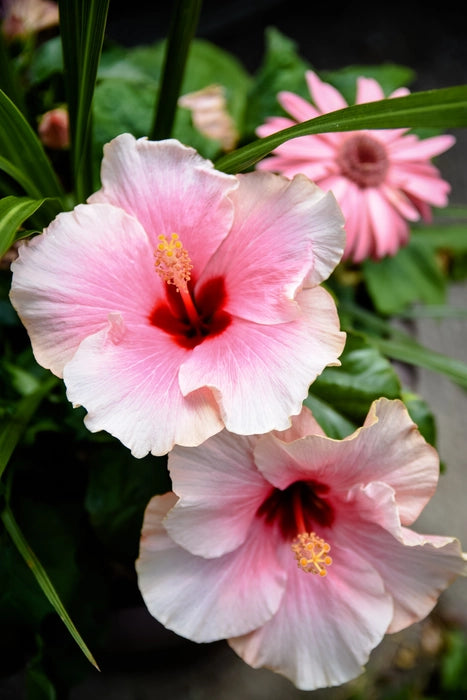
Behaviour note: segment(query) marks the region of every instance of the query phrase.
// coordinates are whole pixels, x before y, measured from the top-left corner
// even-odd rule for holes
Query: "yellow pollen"
[[[292,542],[291,548],[295,555],[298,567],[307,573],[317,574],[322,577],[327,575],[326,566],[332,565],[332,559],[328,554],[330,550],[330,545],[314,533],[301,532]]]
[[[164,234],[158,236],[159,242],[155,251],[155,267],[158,274],[166,283],[175,285],[179,291],[186,290],[187,283],[190,279],[192,266],[190,258],[177,233],[172,233],[169,242]]]

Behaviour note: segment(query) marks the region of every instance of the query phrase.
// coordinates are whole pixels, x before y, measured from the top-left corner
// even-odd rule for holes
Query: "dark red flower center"
[[[312,481],[296,481],[283,490],[275,488],[258,509],[257,516],[264,518],[268,524],[277,524],[284,539],[288,541],[294,539],[301,530],[311,531],[332,525],[335,516],[334,509],[327,497],[329,490],[327,485]]]
[[[150,323],[171,335],[177,344],[185,348],[192,348],[201,343],[207,338],[211,338],[223,332],[231,324],[231,315],[223,309],[227,299],[223,277],[217,277],[209,280],[202,285],[194,296],[191,281],[187,285],[188,291],[193,301],[196,316],[192,313],[188,314],[182,295],[174,285],[166,284],[166,301],[156,305],[149,316]]]
[[[342,174],[354,182],[362,188],[379,186],[384,180],[389,166],[389,162],[384,145],[373,137],[366,134],[357,134],[346,139],[341,146],[338,153],[337,160],[339,166]]]

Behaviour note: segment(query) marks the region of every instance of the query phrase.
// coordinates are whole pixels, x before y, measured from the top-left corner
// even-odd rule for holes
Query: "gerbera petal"
[[[197,450],[176,446],[169,454],[168,465],[174,490],[181,499],[167,516],[165,526],[173,540],[192,553],[208,558],[219,556],[236,548],[243,542],[258,508],[271,490],[271,486],[257,470],[252,458],[252,444],[255,438],[234,435],[225,430],[205,441]]]
[[[243,634],[266,622],[276,612],[283,595],[286,577],[275,553],[275,543],[255,530],[261,530],[261,524],[258,520],[252,528],[252,536],[237,550],[220,558],[206,559],[194,555],[174,543],[165,531],[163,519],[175,500],[172,494],[154,497],[150,502],[145,513],[139,557],[136,563],[139,587],[149,611],[164,625],[178,634],[197,642],[210,642],[234,635]]]
[[[178,369],[190,351],[178,346],[169,335],[149,325],[125,323],[124,316],[122,333],[117,337],[106,329],[85,339],[64,371],[68,399],[76,405],[82,405],[87,409],[86,425],[91,432],[105,430],[116,437],[131,450],[134,456],[143,457],[149,452],[156,455],[166,454],[175,444],[197,445],[223,428],[214,398],[209,390],[204,387],[186,397],[182,396],[178,383]]]
[[[332,194],[326,194],[303,176],[296,176],[292,181],[266,173],[254,172],[239,177],[240,187],[232,196],[235,206],[235,219],[229,235],[211,259],[199,284],[210,276],[223,276],[226,286],[227,299],[225,310],[235,316],[263,323],[274,323],[291,320],[301,314],[293,297],[304,282],[313,286],[327,278],[341,257],[344,243],[343,218]]]
[[[362,76],[357,78],[356,97],[355,102],[356,104],[367,103],[384,99],[385,96],[381,86],[375,79]]]
[[[214,169],[211,162],[202,158],[193,148],[187,147],[172,139],[156,142],[141,138],[137,140],[129,134],[122,134],[105,146],[101,174],[103,188],[88,198],[89,202],[110,202],[135,216],[143,226],[153,246],[157,244],[157,236],[162,234],[168,236],[174,232],[178,234],[188,252],[198,275],[214,251],[227,234],[233,218],[233,207],[229,195],[237,186],[237,179]]]
[[[339,321],[334,303],[330,295],[321,286],[301,292],[297,297],[297,302],[303,311],[302,317],[290,322],[271,326],[237,319],[212,343],[207,341],[197,346],[180,368],[180,387],[185,396],[203,386],[210,387],[218,401],[226,428],[232,432],[240,434],[263,433],[273,429],[282,430],[290,426],[289,416],[299,413],[310,383],[328,364],[337,363],[345,341],[345,335],[338,330]]]
[[[401,243],[401,239],[405,239],[406,233],[407,225],[396,209],[388,202],[379,189],[375,187],[365,189],[365,195],[372,228],[374,232],[374,254],[376,258],[381,258],[387,255],[393,255],[399,248]]]
[[[329,84],[322,81],[315,72],[308,70],[305,75],[308,87],[314,103],[323,114],[344,108],[348,106],[346,101],[336,88]]]
[[[391,620],[393,609],[391,598],[385,590],[382,579],[373,566],[351,550],[338,548],[332,549],[333,561],[325,578],[305,573],[298,569],[290,557],[287,586],[280,608],[273,618],[260,628],[244,636],[228,640],[230,645],[247,663],[256,668],[265,666],[286,676],[299,688],[306,690],[341,684],[359,675],[372,650],[381,640]]]
[[[422,160],[431,158],[444,152],[453,146],[456,140],[454,136],[446,134],[419,140],[419,139],[408,141],[407,137],[399,139],[390,146],[390,154],[391,160],[395,162],[404,161]]]
[[[410,197],[415,197],[434,206],[442,207],[446,206],[448,199],[448,195],[451,188],[448,182],[440,178],[437,170],[433,171],[431,168],[426,172],[420,172],[420,170],[410,164],[405,164],[399,163],[392,176],[393,181],[399,185]],[[397,181],[395,178],[397,173]]]
[[[316,108],[312,106],[309,102],[298,95],[287,91],[278,92],[277,98],[283,109],[287,112],[298,122],[306,121],[316,117],[320,114]]]
[[[73,211],[59,214],[42,235],[36,237],[20,249],[18,259],[12,265],[13,275],[11,299],[29,333],[37,362],[61,377],[65,365],[72,357],[83,339],[107,327],[109,313],[115,312],[122,313],[133,322],[141,323],[162,293],[162,283],[155,273],[153,251],[139,222],[121,210],[108,204],[78,205]]]

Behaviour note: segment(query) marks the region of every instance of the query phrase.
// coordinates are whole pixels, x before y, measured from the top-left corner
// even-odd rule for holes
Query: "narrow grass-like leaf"
[[[4,91],[22,112],[25,113],[25,106],[23,94],[20,88],[18,79],[13,62],[9,55],[8,48],[6,44],[3,32],[0,30],[0,89]]]
[[[3,418],[0,427],[0,479],[16,446],[19,441],[21,436],[41,402],[59,380],[54,376],[48,376],[46,380],[34,391],[19,400],[13,415]]]
[[[47,573],[35,554],[29,546],[22,533],[16,521],[10,508],[8,506],[2,512],[1,517],[6,529],[20,554],[35,577],[37,582],[56,612],[62,620],[71,635],[85,656],[96,669],[100,670],[94,658],[75,626],[65,608]]]
[[[447,376],[450,380],[467,389],[467,363],[430,349],[420,344],[408,334],[396,328],[379,316],[359,307],[351,302],[342,300],[339,304],[340,310],[349,315],[352,320],[357,321],[356,327],[352,329],[353,333],[363,336],[367,342],[378,348],[380,352],[389,358],[424,368]]]
[[[19,110],[4,92],[0,89],[0,168],[17,181],[24,188],[27,195],[34,198],[49,197],[59,197],[64,193],[60,183],[39,139]]]
[[[69,114],[72,164],[77,200],[83,202],[93,187],[92,152],[91,136],[92,132],[92,102],[107,20],[109,0],[82,0],[78,2],[69,2],[69,0],[59,0],[60,28]]]
[[[154,123],[150,134],[151,138],[157,140],[167,138],[171,136],[179,96],[191,41],[195,34],[202,4],[202,0],[176,0],[169,35],[167,42],[160,89],[157,102]]]
[[[463,127],[467,126],[467,85],[451,87],[415,93],[401,97],[391,98],[369,103],[355,105],[322,115],[257,140],[222,157],[215,164],[217,169],[230,173],[240,172],[253,165],[283,143],[293,138],[313,134],[369,129],[425,127],[448,128]]]
[[[30,217],[45,203],[49,202],[48,198],[36,199],[25,197],[6,196],[0,200],[0,256],[3,255],[17,238],[17,231],[21,224]]]
[[[450,380],[467,389],[467,364],[461,361],[430,349],[412,340],[399,340],[389,339],[367,335],[367,341],[375,345],[384,355],[390,358],[427,369],[447,376]]]

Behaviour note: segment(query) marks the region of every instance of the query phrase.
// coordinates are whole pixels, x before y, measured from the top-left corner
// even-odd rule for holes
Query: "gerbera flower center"
[[[149,319],[151,324],[163,330],[173,337],[177,344],[186,348],[192,348],[207,338],[220,334],[231,322],[231,315],[223,309],[227,299],[223,277],[209,279],[198,291],[195,299],[193,294],[192,273],[193,266],[187,251],[177,233],[172,233],[169,241],[164,234],[158,236],[159,242],[154,254],[156,272],[166,284],[167,303],[158,303],[151,313]]]
[[[322,577],[327,575],[326,567],[333,562],[329,555],[330,545],[315,533],[315,527],[330,527],[334,520],[334,510],[327,497],[329,490],[327,485],[312,481],[300,481],[292,484],[284,490],[274,489],[258,509],[257,516],[263,517],[268,524],[276,525],[284,539],[290,543],[298,565],[304,572],[317,574]]]
[[[337,157],[337,162],[341,170],[342,174],[363,188],[370,187],[377,187],[384,181],[389,165],[389,160],[383,144],[373,137],[366,134],[358,134],[349,137],[344,141],[339,150]]]

